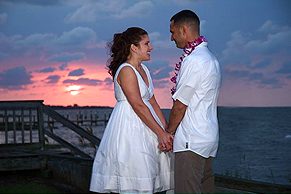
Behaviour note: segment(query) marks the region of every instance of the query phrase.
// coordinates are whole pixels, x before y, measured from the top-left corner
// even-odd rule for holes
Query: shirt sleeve
[[[182,64],[179,74],[179,77],[178,82],[176,88],[176,92],[172,95],[173,100],[178,100],[184,104],[184,105],[189,106],[191,100],[196,91],[201,79],[201,67],[202,66],[197,63],[193,62],[193,60],[185,60]]]

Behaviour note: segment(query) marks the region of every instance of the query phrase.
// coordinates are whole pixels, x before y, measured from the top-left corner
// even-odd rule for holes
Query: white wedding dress
[[[115,75],[114,80],[114,89],[117,102],[112,112],[99,147],[96,154],[93,166],[90,188],[90,191],[105,193],[109,192],[124,193],[136,193],[141,192],[149,193],[158,192],[170,189],[170,181],[172,172],[170,169],[170,158],[169,153],[161,152],[158,148],[158,139],[154,132],[144,124],[132,108],[117,81],[117,77],[121,69],[125,66],[130,66],[136,74],[141,96],[144,102],[147,106],[158,123],[162,125],[159,119],[149,101],[153,94],[153,83],[149,71],[145,65],[142,66],[146,73],[149,81],[149,88],[146,84],[136,69],[128,63],[125,63],[120,66]]]

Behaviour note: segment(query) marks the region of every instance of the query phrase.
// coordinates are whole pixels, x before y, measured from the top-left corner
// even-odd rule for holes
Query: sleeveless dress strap
[[[119,73],[123,67],[128,66],[132,68],[134,70],[135,74],[137,73],[134,67],[131,65],[127,63],[123,63],[123,65],[122,63],[116,72],[114,78],[114,83],[116,81],[117,83],[117,78],[119,74]]]

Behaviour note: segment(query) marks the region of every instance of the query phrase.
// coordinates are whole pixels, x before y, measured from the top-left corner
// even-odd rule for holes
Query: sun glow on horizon
[[[74,96],[79,94],[81,92],[79,91],[70,91],[70,94]]]
[[[74,96],[80,94],[80,90],[82,89],[81,86],[77,85],[69,85],[71,86],[67,86],[65,90],[70,93],[70,94]]]

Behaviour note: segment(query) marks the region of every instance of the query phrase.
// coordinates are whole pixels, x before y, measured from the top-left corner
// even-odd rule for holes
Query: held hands
[[[158,136],[159,145],[158,146],[159,149],[164,152],[168,152],[173,150],[173,140],[174,136],[169,133],[165,131],[164,130],[162,134]]]

